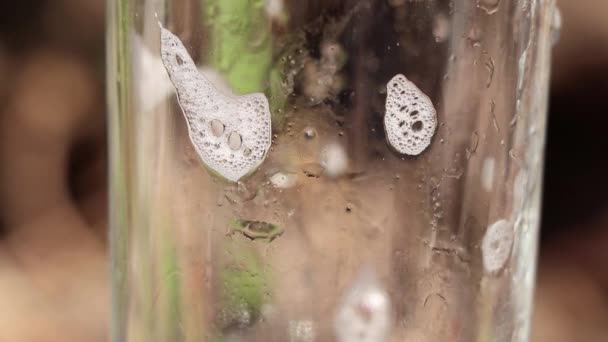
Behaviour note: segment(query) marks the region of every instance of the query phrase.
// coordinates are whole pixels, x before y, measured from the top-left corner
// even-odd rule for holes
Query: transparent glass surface
[[[111,229],[113,292],[112,341],[188,341],[527,341],[535,268],[546,113],[546,103],[554,2],[550,0],[376,0],[109,0],[108,5],[108,81],[111,161]]]

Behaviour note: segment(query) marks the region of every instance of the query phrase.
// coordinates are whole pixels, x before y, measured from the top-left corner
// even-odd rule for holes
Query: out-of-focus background
[[[104,0],[22,0],[0,2],[0,341],[42,342],[107,341],[107,323],[109,315],[107,232],[104,61]],[[608,341],[608,183],[605,179],[608,171],[608,0],[560,0],[563,27],[559,43],[554,50],[554,63],[547,151],[541,251],[534,319],[533,342]]]

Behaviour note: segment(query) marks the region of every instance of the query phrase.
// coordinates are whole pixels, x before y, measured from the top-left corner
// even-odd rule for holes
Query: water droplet
[[[551,41],[552,45],[556,45],[559,40],[561,32],[562,23],[562,19],[561,12],[557,6],[554,9],[552,18],[551,27]]]
[[[252,151],[251,149],[247,148],[245,148],[243,152],[243,155],[247,157],[251,155]]]
[[[228,143],[229,147],[233,150],[237,150],[241,147],[242,143],[242,137],[237,133],[233,131],[234,132],[231,132],[228,138]]]
[[[334,143],[330,143],[325,147],[321,153],[321,164],[324,168],[327,174],[331,177],[339,177],[347,171],[349,162],[348,157],[344,148],[340,144]]]
[[[486,158],[483,163],[482,167],[481,176],[481,183],[485,191],[490,192],[492,191],[494,183],[495,169],[495,162],[494,158]]]
[[[378,93],[382,95],[386,94],[387,91],[386,86],[387,85],[380,85],[378,88]]]
[[[275,187],[285,189],[283,188],[288,188],[293,187],[296,183],[297,179],[296,175],[280,172],[276,173],[270,177],[270,181]]]
[[[494,273],[503,268],[509,258],[513,241],[513,229],[511,223],[505,220],[499,220],[488,227],[486,232],[483,238],[481,247],[482,251],[483,265],[487,273]]]
[[[491,58],[487,61],[484,64],[488,72],[488,76],[486,84],[486,88],[489,88],[492,82],[495,69],[495,66],[493,58],[489,57]]]
[[[223,135],[225,127],[219,120],[218,120],[215,119],[210,122],[210,126],[212,133],[215,137],[219,137],[222,135]]]
[[[450,32],[450,25],[449,20],[444,14],[440,13],[440,14],[436,15],[434,19],[432,31],[434,37],[436,42],[440,43],[445,41],[448,36]]]
[[[352,203],[347,203],[345,210],[347,213],[351,213],[353,211],[353,207],[354,208]]]
[[[498,134],[499,132],[500,134],[500,127],[499,127],[495,112],[495,110],[496,104],[494,100],[491,100],[490,105],[490,113],[491,111],[493,125]]]
[[[372,269],[365,269],[358,278],[343,299],[338,311],[334,326],[337,339],[340,342],[368,342],[385,341],[391,327],[390,300],[387,293],[381,286],[377,278]]]
[[[308,127],[304,129],[304,135],[307,139],[311,139],[315,138],[317,134],[315,129],[311,127]]]
[[[482,32],[478,25],[474,24],[473,25],[470,29],[467,36],[467,39],[473,47],[478,47],[482,44],[480,43],[481,39]]]
[[[477,7],[481,9],[489,15],[496,13],[499,9],[499,7],[501,0],[477,0]]]
[[[266,0],[265,3],[265,7],[264,7],[266,14],[268,17],[277,21],[280,21],[283,16],[285,15],[284,12],[284,2],[281,0]]]

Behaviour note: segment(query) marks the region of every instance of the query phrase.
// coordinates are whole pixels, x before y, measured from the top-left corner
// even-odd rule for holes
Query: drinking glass
[[[554,0],[109,0],[108,5],[107,66],[110,133],[111,233],[113,298],[112,335],[113,342],[188,341],[370,341],[528,341],[536,258],[551,41],[556,32]]]

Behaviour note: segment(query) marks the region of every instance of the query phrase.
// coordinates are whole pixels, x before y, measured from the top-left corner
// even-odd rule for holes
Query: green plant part
[[[264,302],[264,297],[267,292],[267,274],[264,272],[263,265],[258,254],[250,247],[237,244],[232,244],[227,247],[227,254],[231,256],[227,266],[222,269],[221,273],[220,300],[217,321],[218,326],[224,333],[232,329],[240,329],[245,328],[253,324],[259,319],[262,306]]]
[[[181,303],[181,275],[179,270],[176,247],[170,238],[165,238],[161,248],[163,249],[160,263],[162,264],[163,274],[165,274],[163,281],[164,303],[158,303],[166,308],[166,316],[160,318],[166,322],[165,326],[173,329],[162,332],[166,337],[166,340],[176,340],[182,334],[179,330],[173,327],[178,327],[182,312]]]
[[[235,92],[243,94],[263,91],[268,80],[267,71],[271,68],[272,56],[272,44],[271,33],[264,12],[264,1],[258,0],[253,1],[233,0],[206,0],[204,4],[206,20],[209,24],[210,40],[210,64],[220,72],[226,79]]]
[[[254,241],[271,242],[275,239],[280,236],[284,233],[284,229],[276,225],[265,222],[258,221],[236,220],[231,224],[231,229],[230,234],[235,234],[233,233],[239,232],[247,238]]]
[[[284,120],[285,107],[289,95],[293,89],[291,82],[286,82],[284,74],[285,64],[276,62],[278,58],[272,57],[276,50],[282,50],[281,56],[285,50],[276,46],[281,46],[281,38],[273,36],[271,18],[265,12],[266,1],[262,0],[203,0],[204,15],[210,35],[210,44],[208,48],[209,64],[222,74],[235,93],[240,94],[263,92],[269,99],[269,103],[272,114],[273,129],[280,129]],[[280,14],[282,28],[287,26],[288,14],[283,10]]]

